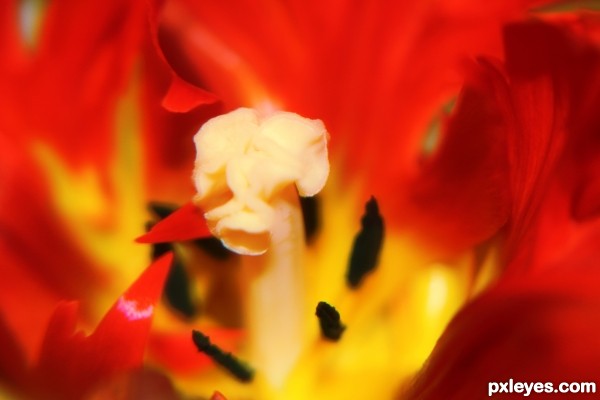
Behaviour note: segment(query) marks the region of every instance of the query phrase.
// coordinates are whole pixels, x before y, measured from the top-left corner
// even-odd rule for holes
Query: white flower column
[[[311,120],[289,112],[276,112],[264,117],[253,109],[242,108],[212,119],[203,126],[194,138],[197,154],[193,179],[198,193],[194,201],[205,210],[205,216],[211,231],[229,249],[243,255],[243,266],[249,276],[246,298],[247,306],[246,314],[252,362],[270,387],[276,389],[283,385],[285,376],[289,373],[302,349],[304,329],[301,323],[304,319],[303,300],[303,273],[304,227],[298,196],[314,196],[324,187],[329,173],[327,145],[328,134],[321,120]]]

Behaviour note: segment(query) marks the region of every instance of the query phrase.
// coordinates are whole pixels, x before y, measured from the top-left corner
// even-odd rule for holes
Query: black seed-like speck
[[[318,317],[321,331],[323,337],[329,340],[338,341],[341,337],[346,327],[342,324],[339,312],[331,305],[322,301],[318,303],[316,310],[316,316]]]
[[[171,244],[167,242],[168,243],[153,243],[152,246],[152,252],[151,256],[152,260],[156,260],[160,257],[168,252],[173,250]]]
[[[371,196],[371,199],[366,203],[365,212],[361,220],[362,228],[355,237],[346,277],[348,285],[354,289],[358,287],[366,274],[373,270],[377,266],[379,259],[379,255],[382,247],[384,236],[384,222],[382,217],[379,213],[378,205],[375,198]]]
[[[191,283],[187,271],[182,263],[176,253],[174,253],[173,261],[168,275],[166,279],[164,290],[164,296],[167,301],[173,308],[181,313],[184,317],[189,318],[196,316],[198,312],[198,308],[194,301],[193,302]]]
[[[197,239],[193,241],[194,245],[206,252],[211,256],[216,259],[221,261],[226,260],[232,255],[231,251],[224,247],[221,241],[214,237],[205,238]]]
[[[305,235],[305,240],[309,245],[318,233],[320,229],[320,201],[317,195],[310,197],[300,197],[300,202],[303,218],[304,227]]]
[[[163,219],[167,217],[177,209],[177,206],[172,204],[167,203],[155,202],[148,202],[148,208],[154,215],[160,219]]]

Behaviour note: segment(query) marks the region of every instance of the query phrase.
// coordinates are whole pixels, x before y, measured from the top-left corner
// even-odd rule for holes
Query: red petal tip
[[[178,241],[183,241],[196,239],[210,237],[211,235],[203,215],[203,211],[190,202],[186,204],[153,226],[149,232],[137,238],[135,241],[139,243],[160,243]]]
[[[215,391],[211,397],[210,400],[227,400],[225,396],[219,392],[217,391]]]
[[[171,83],[167,93],[163,99],[162,106],[169,111],[182,113],[187,112],[199,106],[214,103],[220,100],[215,95],[191,84],[187,82],[175,75],[173,75]]]

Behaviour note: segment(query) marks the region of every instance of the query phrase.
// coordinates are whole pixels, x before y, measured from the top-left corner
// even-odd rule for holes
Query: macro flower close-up
[[[0,11],[0,399],[341,399],[456,400],[494,398],[596,398],[600,381],[600,85],[600,2],[592,1],[508,0],[349,1],[35,0],[5,0]]]

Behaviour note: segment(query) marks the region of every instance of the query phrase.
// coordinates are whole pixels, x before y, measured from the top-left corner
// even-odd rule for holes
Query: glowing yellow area
[[[474,278],[473,286],[471,296],[477,295],[485,289],[498,278],[501,272],[499,259],[498,248],[496,247],[492,247],[486,256],[477,274]]]
[[[449,320],[466,299],[471,277],[472,257],[466,255],[446,264],[437,263],[407,235],[387,230],[379,267],[364,279],[363,284],[355,291],[346,288],[345,275],[349,256],[354,237],[359,228],[364,206],[357,190],[349,186],[336,187],[337,179],[332,177],[321,195],[323,226],[316,243],[306,250],[305,259],[306,280],[305,307],[306,343],[298,362],[288,375],[284,386],[279,391],[268,387],[261,375],[259,365],[254,365],[258,374],[252,384],[246,385],[238,382],[227,373],[219,369],[177,382],[186,393],[206,394],[217,388],[230,399],[335,399],[364,398],[385,399],[394,398],[400,388],[423,364]],[[314,314],[316,305],[321,300],[327,301],[338,309],[347,328],[340,342],[331,343],[321,339],[317,319]],[[237,353],[243,360],[247,353],[242,349]]]
[[[141,148],[137,125],[134,92],[133,88],[121,102],[116,119],[116,148],[107,179],[113,190],[112,197],[104,191],[101,184],[101,174],[107,172],[96,169],[91,165],[79,171],[70,170],[66,164],[54,150],[44,143],[35,143],[33,150],[45,172],[52,191],[49,208],[55,210],[80,246],[109,278],[109,286],[103,289],[103,298],[88,301],[96,306],[100,317],[128,285],[134,281],[148,264],[148,251],[147,247],[134,244],[133,239],[143,233],[144,224],[147,219],[143,185]]]
[[[1,385],[0,388],[0,400],[13,400],[17,397],[16,395],[9,392],[8,389],[4,388]]]

